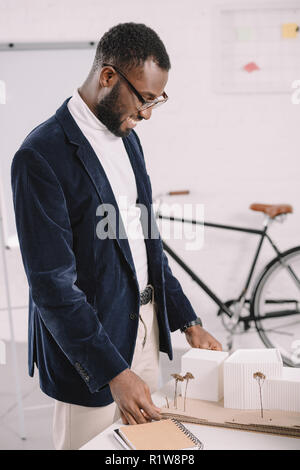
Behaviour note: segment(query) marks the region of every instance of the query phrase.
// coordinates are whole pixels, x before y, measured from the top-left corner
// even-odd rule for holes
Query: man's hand
[[[145,423],[152,420],[161,420],[160,409],[154,405],[152,401],[149,387],[139,376],[129,369],[126,369],[112,379],[109,383],[112,395],[120,411],[122,420],[124,424],[138,424]]]
[[[211,335],[202,327],[200,325],[196,325],[190,327],[185,330],[186,339],[192,348],[210,349],[211,350],[222,351],[222,345]]]

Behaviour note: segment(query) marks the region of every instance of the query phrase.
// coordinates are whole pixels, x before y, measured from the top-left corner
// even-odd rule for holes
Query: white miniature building
[[[267,379],[263,387],[263,403],[265,409],[274,409],[295,412],[300,412],[300,368],[283,367],[281,377],[271,378]]]
[[[260,401],[259,386],[257,382],[252,376],[257,372],[262,372],[266,377],[266,379],[280,379],[282,376],[282,371],[283,367],[282,360],[279,350],[275,349],[239,349],[232,354],[224,363],[224,408],[247,409],[260,409]],[[261,388],[264,394],[265,382]],[[267,403],[263,402],[265,408]]]
[[[193,348],[182,356],[181,361],[181,375],[184,375],[188,372],[193,373],[194,379],[189,380],[187,390],[187,397],[197,399],[212,401],[219,401],[223,396],[223,366],[224,360],[229,356],[228,352],[217,351]],[[181,382],[181,392],[184,397],[186,382]]]

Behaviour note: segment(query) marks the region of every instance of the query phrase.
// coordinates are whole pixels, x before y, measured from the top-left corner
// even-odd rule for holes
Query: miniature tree
[[[185,379],[179,374],[174,373],[176,374],[171,374],[171,375],[175,380],[175,384],[174,401],[174,406],[176,410],[177,408],[177,387],[178,381],[182,381]]]
[[[186,404],[186,396],[188,383],[190,379],[194,379],[194,376],[191,374],[193,373],[187,372],[183,378],[185,379],[183,380],[186,380],[185,394],[184,399],[184,410],[185,412]]]
[[[253,378],[257,381],[259,388],[260,400],[261,412],[261,416],[263,419],[263,411],[262,394],[262,387],[264,382],[266,378],[266,376],[261,372],[257,372],[253,374]]]

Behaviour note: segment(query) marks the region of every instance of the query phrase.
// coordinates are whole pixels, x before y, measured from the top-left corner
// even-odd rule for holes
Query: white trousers
[[[55,450],[76,450],[120,418],[120,413],[118,408],[114,402],[106,406],[98,407],[86,407],[62,402],[55,400],[53,423],[53,439]],[[155,392],[158,388],[159,368],[159,334],[154,297],[151,302],[140,307],[140,316],[136,343],[131,370],[147,383],[151,393]]]

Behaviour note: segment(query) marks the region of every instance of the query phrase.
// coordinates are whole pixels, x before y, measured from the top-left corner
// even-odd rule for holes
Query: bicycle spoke
[[[277,311],[267,312],[263,314],[256,317],[256,318],[258,321],[274,319],[275,318],[279,318],[291,316],[296,315],[300,315],[300,311],[296,310],[297,311],[291,310],[285,310],[283,311]]]
[[[266,333],[273,333],[273,332],[279,335],[288,336],[293,336],[293,333],[284,332],[282,331],[278,331],[277,328],[273,328],[269,329],[262,329],[257,331],[262,331]]]
[[[294,299],[266,299],[265,302],[267,304],[275,304],[292,303],[296,303],[294,304],[298,305],[298,301]]]
[[[275,327],[267,329],[262,329],[267,332],[268,331],[275,331],[279,328],[286,328],[295,325],[299,325],[300,323],[300,319],[297,321],[296,321],[286,324],[283,325],[283,324],[278,325]],[[293,331],[292,333],[282,333],[285,334],[294,335]]]
[[[288,272],[295,283],[298,289],[300,290],[300,281],[296,274],[295,273],[290,266],[291,265],[287,265],[283,262],[281,262],[281,264]]]
[[[258,282],[253,301],[255,324],[260,337],[267,347],[279,349],[284,363],[289,366],[296,367],[300,367],[300,365],[294,361],[295,349],[300,338],[300,275],[300,247],[296,247],[295,249],[287,251],[280,260],[276,259],[270,263]]]

